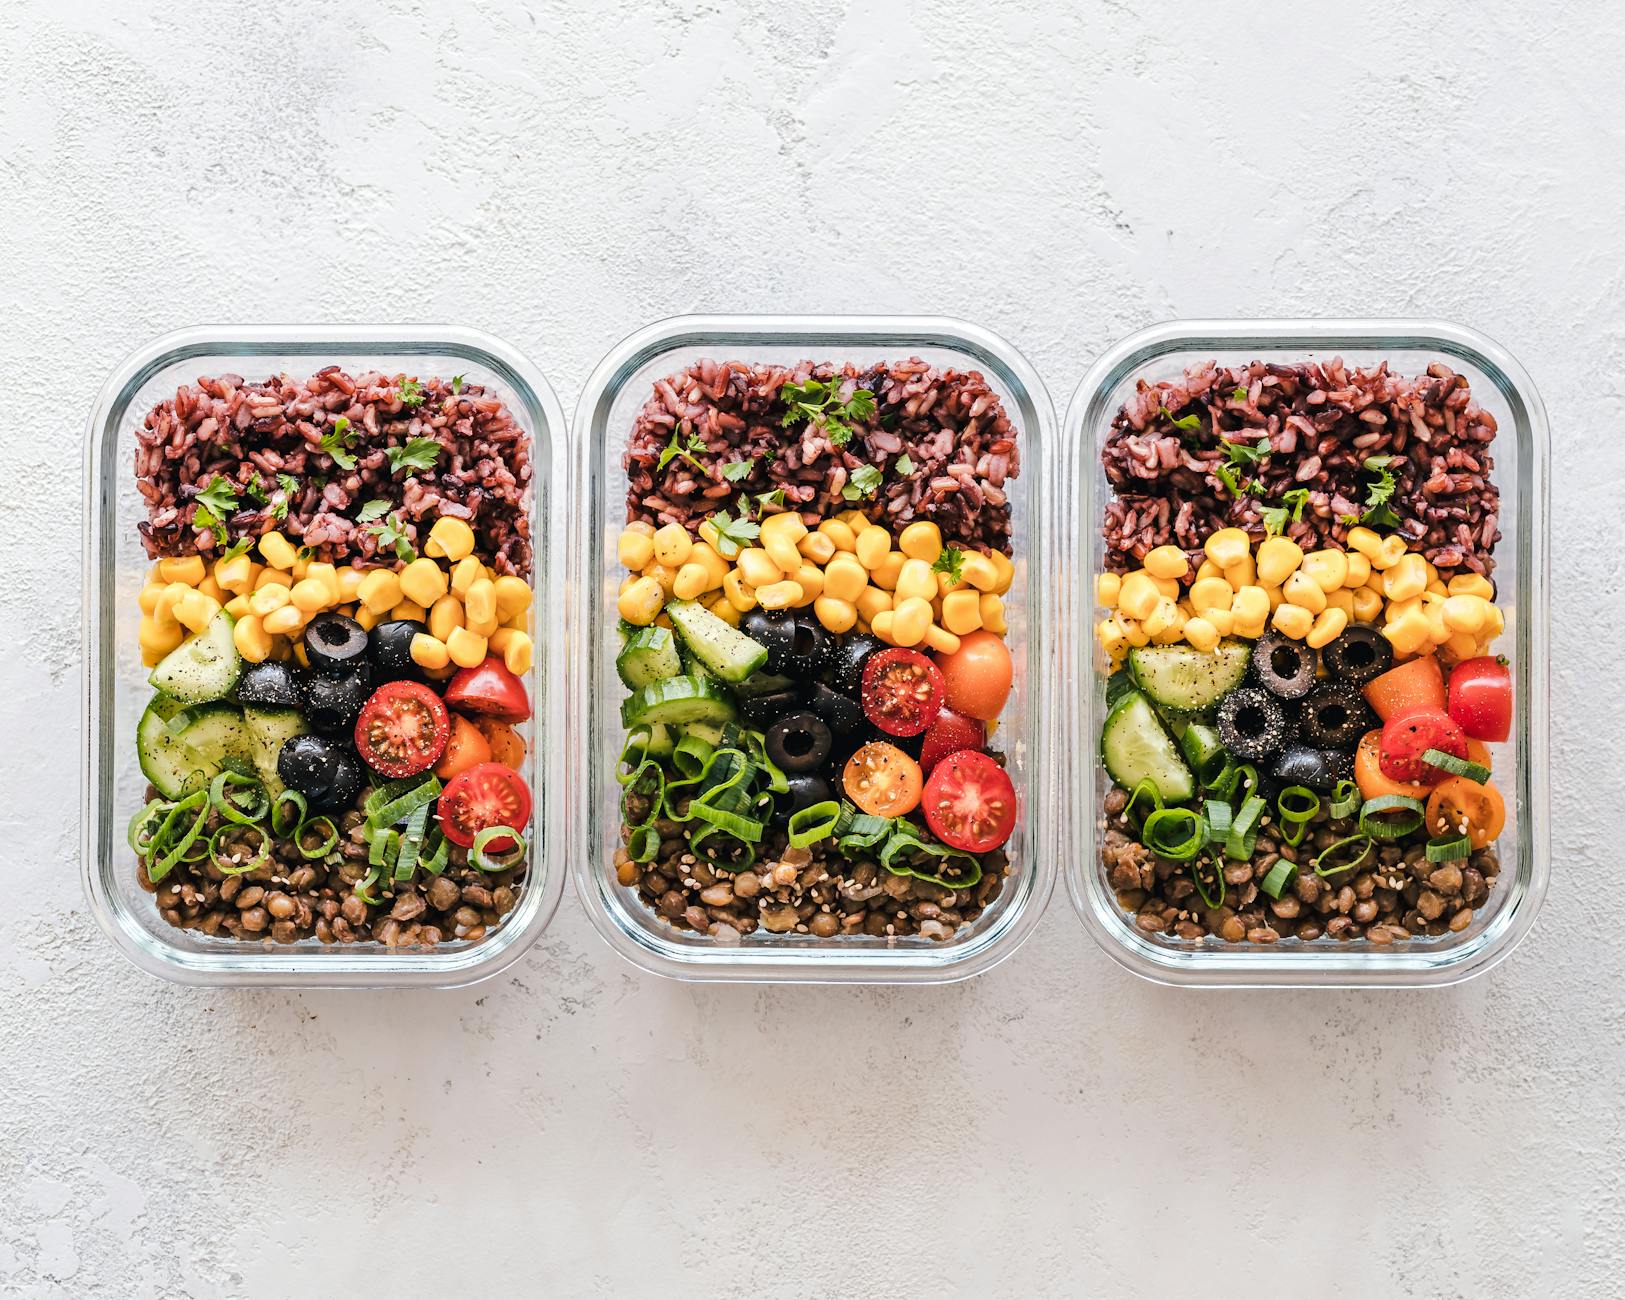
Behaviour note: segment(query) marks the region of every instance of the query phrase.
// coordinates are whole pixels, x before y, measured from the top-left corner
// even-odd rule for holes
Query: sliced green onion
[[[381,902],[380,898],[371,892],[374,887],[380,883],[382,876],[382,867],[372,867],[363,879],[355,884],[352,892],[366,903],[375,906]]]
[[[621,816],[624,823],[633,828],[650,824],[660,815],[666,786],[663,769],[655,759],[645,758],[623,790],[620,805]]]
[[[1397,840],[1419,829],[1423,825],[1425,810],[1422,801],[1413,797],[1400,795],[1382,795],[1365,802],[1360,812],[1359,831],[1363,834],[1382,840]]]
[[[392,828],[385,828],[374,832],[369,844],[368,862],[370,866],[381,867],[389,864],[398,855],[400,838],[400,833]]]
[[[431,774],[421,779],[417,779],[407,788],[399,790],[399,783],[391,783],[383,789],[390,791],[387,800],[375,803],[379,790],[365,804],[368,827],[375,828],[393,826],[406,820],[418,809],[431,803],[441,794],[442,786],[438,779]]]
[[[1465,834],[1452,837],[1441,837],[1430,840],[1425,849],[1426,859],[1431,862],[1440,862],[1467,859],[1471,852],[1471,841]]]
[[[1226,857],[1235,860],[1245,860],[1250,858],[1256,845],[1258,824],[1267,806],[1260,796],[1248,795],[1236,813],[1225,841],[1224,853]]]
[[[1309,824],[1307,821],[1292,821],[1283,819],[1279,833],[1281,840],[1289,846],[1296,847],[1301,844],[1307,833]]]
[[[149,842],[148,879],[155,883],[162,881],[180,862],[192,860],[187,855],[201,835],[208,818],[207,793],[200,790],[174,804]],[[192,813],[196,813],[184,832],[180,832],[178,841],[175,836],[184,819]]]
[[[851,805],[843,803],[841,820],[837,824],[835,831],[839,851],[845,854],[858,850],[871,848],[889,835],[893,825],[893,819],[860,812]]]
[[[647,754],[647,749],[652,739],[652,728],[647,724],[640,724],[629,731],[616,765],[615,776],[619,784],[626,785],[633,779]]]
[[[788,821],[788,839],[791,847],[804,848],[831,836],[840,819],[840,804],[833,800],[826,800],[808,806],[792,813]]]
[[[1361,793],[1356,782],[1348,778],[1339,781],[1333,789],[1329,811],[1329,816],[1334,819],[1341,819],[1356,815],[1361,807]]]
[[[209,787],[209,804],[227,820],[242,825],[250,825],[264,819],[270,811],[270,802],[262,782],[227,769],[215,776]],[[240,786],[246,798],[241,801],[231,794],[231,786]]]
[[[437,876],[442,873],[449,859],[449,844],[437,825],[431,827],[425,842],[425,852],[420,855],[418,866],[431,875]]]
[[[149,853],[158,828],[163,824],[165,817],[172,805],[162,798],[150,801],[129,823],[127,834],[128,845],[138,856],[145,857]],[[150,825],[151,833],[143,835]]]
[[[891,873],[933,883],[952,890],[966,889],[978,884],[983,874],[980,861],[975,855],[923,837],[918,827],[903,818],[897,818],[889,837],[878,853],[880,865]],[[933,873],[920,865],[897,861],[902,854],[917,854],[940,859],[942,866]]]
[[[301,823],[294,834],[293,841],[298,852],[307,860],[316,860],[324,857],[338,846],[340,833],[330,817],[323,815],[308,820]],[[310,846],[305,839],[307,831],[325,826],[327,834],[318,846]]]
[[[653,861],[658,853],[661,838],[651,825],[633,829],[627,845],[628,854],[633,861],[642,864]]]
[[[1317,876],[1325,878],[1360,867],[1372,853],[1375,846],[1370,836],[1365,834],[1354,834],[1334,842],[1313,859],[1311,864]]]
[[[1198,814],[1187,808],[1174,807],[1155,810],[1146,820],[1142,829],[1142,843],[1160,856],[1173,861],[1187,861],[1195,857],[1202,847],[1205,836],[1204,822]]]
[[[1209,910],[1216,910],[1224,905],[1227,892],[1227,885],[1221,863],[1209,862],[1192,862],[1191,876],[1198,895]],[[1216,875],[1218,890],[1216,899],[1209,891],[1202,879],[1202,870],[1204,866],[1211,868]]]
[[[1217,799],[1210,799],[1204,802],[1204,815],[1207,829],[1206,833],[1207,843],[1223,844],[1229,835],[1234,816],[1233,810],[1227,802]]]
[[[1295,822],[1307,822],[1320,812],[1321,801],[1315,793],[1306,787],[1299,785],[1287,787],[1279,793],[1276,803],[1277,811],[1283,820]]]
[[[765,828],[762,821],[725,807],[717,807],[701,799],[695,799],[690,806],[690,813],[693,818],[750,844],[761,843]]]
[[[717,870],[735,873],[748,869],[755,861],[757,854],[756,845],[732,836],[716,825],[705,825],[688,839],[690,850],[698,857]]]
[[[269,862],[271,855],[271,838],[263,828],[257,825],[241,823],[219,827],[210,838],[208,845],[209,859],[218,870],[228,876],[246,874]],[[245,863],[238,863],[226,857],[221,850],[223,837],[255,834],[260,842],[257,854]]]
[[[1295,875],[1298,869],[1295,863],[1282,859],[1273,864],[1260,884],[1260,890],[1273,898],[1278,900]]]
[[[470,863],[480,870],[493,873],[510,870],[518,866],[525,860],[527,847],[520,831],[506,826],[495,826],[480,831],[475,837],[469,856]],[[512,847],[497,854],[487,853],[489,844],[504,838],[513,840]]]
[[[670,759],[671,764],[685,779],[700,776],[715,747],[701,737],[694,735],[685,735],[677,742]]]
[[[1430,748],[1423,753],[1422,761],[1450,773],[1455,776],[1462,777],[1478,784],[1487,782],[1491,774],[1487,766],[1461,758],[1437,749]]]
[[[273,834],[282,839],[293,837],[308,813],[308,803],[304,795],[294,789],[283,789],[272,801],[269,820]],[[291,819],[285,816],[283,809],[290,805],[294,811]]]
[[[1137,783],[1124,807],[1122,815],[1125,820],[1129,820],[1136,806],[1144,798],[1151,806],[1151,811],[1161,810],[1164,806],[1158,787],[1151,779],[1147,778]]]
[[[405,830],[401,835],[399,851],[394,864],[393,877],[396,882],[409,881],[415,873],[424,838],[429,810],[428,805],[424,804],[415,809],[408,818]]]

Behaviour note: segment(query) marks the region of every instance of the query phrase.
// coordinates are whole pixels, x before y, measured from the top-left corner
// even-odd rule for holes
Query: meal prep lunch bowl
[[[1531,928],[1548,879],[1548,425],[1538,394],[1518,363],[1483,335],[1436,321],[1173,322],[1131,335],[1099,360],[1079,386],[1064,420],[1070,581],[1059,711],[1074,760],[1067,886],[1089,932],[1118,963],[1153,982],[1201,986],[1436,986],[1462,981],[1496,964]],[[1457,686],[1471,690],[1469,666],[1496,681],[1503,710],[1510,670],[1510,723],[1458,710]],[[1396,660],[1431,672],[1418,697],[1383,693],[1380,676]],[[1480,797],[1473,814],[1429,798],[1429,789]],[[1401,784],[1406,733],[1419,756]],[[1449,715],[1435,662],[1450,676]],[[1176,790],[1164,813],[1159,782]]]
[[[585,756],[585,771],[571,773],[571,856],[578,892],[600,934],[638,967],[684,980],[946,982],[984,971],[1021,944],[1053,888],[1060,785],[1054,764],[1055,558],[1052,408],[1038,376],[1006,343],[977,327],[939,318],[726,317],[673,318],[631,335],[605,358],[586,385],[576,417],[576,490],[586,505],[571,548],[572,636],[570,754]],[[976,717],[997,718],[990,761],[961,737],[941,761],[898,753],[923,726],[871,712],[872,640],[890,641],[884,666],[923,684],[943,663],[954,695],[952,623],[1009,667],[1014,687]],[[1013,801],[990,800],[1005,820],[974,835],[940,830],[950,805],[939,800],[933,833],[981,857],[946,849],[906,814],[922,804],[864,807],[895,773],[923,768],[1015,788]],[[717,777],[719,763],[746,774],[737,790]],[[871,724],[888,735],[845,755]],[[861,641],[865,663],[833,661]],[[653,815],[633,765],[654,784]]]
[[[468,984],[504,970],[541,934],[559,902],[565,789],[563,587],[552,566],[569,513],[566,425],[548,383],[511,347],[477,331],[443,327],[317,326],[198,327],[161,337],[123,362],[103,388],[87,432],[84,642],[87,719],[81,869],[92,914],[123,952],[143,970],[183,984],[317,987]],[[486,821],[473,800],[493,789],[493,774],[533,798],[523,870],[509,857],[524,850],[496,831],[461,850],[478,825],[527,824],[520,798]],[[501,719],[530,718],[528,752]],[[141,543],[148,529],[160,554],[177,558],[154,565]],[[428,763],[448,782],[433,819],[427,801],[440,791]],[[370,863],[345,852],[364,831]],[[415,639],[409,619],[440,630]]]

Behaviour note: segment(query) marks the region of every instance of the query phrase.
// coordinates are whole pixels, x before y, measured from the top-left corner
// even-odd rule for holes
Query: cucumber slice
[[[302,714],[296,709],[272,709],[244,707],[243,719],[252,738],[254,767],[268,794],[273,797],[284,788],[278,773],[278,761],[283,744],[290,738],[310,733],[311,729]]]
[[[1217,775],[1226,760],[1224,747],[1216,729],[1204,722],[1190,721],[1173,725],[1173,730],[1181,752],[1191,769],[1204,784]]]
[[[1138,692],[1129,692],[1122,697],[1108,716],[1102,731],[1102,757],[1108,773],[1117,784],[1131,791],[1142,780],[1152,780],[1165,803],[1178,803],[1191,799],[1195,792],[1192,774],[1182,759],[1174,741],[1165,729],[1145,696]]]
[[[686,723],[681,727],[681,731],[684,736],[693,736],[706,742],[715,748],[722,745],[724,737],[724,729],[720,724],[709,722],[697,722]]]
[[[665,609],[683,642],[698,660],[725,682],[734,683],[742,682],[766,663],[768,656],[768,649],[696,602],[677,600],[667,604]]]
[[[645,751],[648,756],[656,758],[669,758],[674,751],[676,743],[676,737],[671,728],[662,723],[646,723],[651,735]]]
[[[212,702],[189,707],[170,718],[167,724],[169,732],[211,766],[210,777],[227,767],[247,775],[256,775],[254,735],[236,706],[222,702]]]
[[[668,629],[660,627],[637,628],[626,641],[616,660],[617,671],[624,685],[635,690],[653,681],[680,675],[683,669],[675,638]]]
[[[697,722],[724,722],[732,720],[736,714],[735,706],[726,689],[710,678],[684,675],[653,682],[639,689],[622,704],[621,715],[623,726],[630,727],[643,723],[679,724]]]
[[[1251,649],[1245,641],[1231,639],[1221,642],[1213,651],[1201,651],[1187,645],[1150,645],[1131,649],[1128,663],[1139,687],[1156,705],[1188,713],[1202,711],[1216,705],[1220,699],[1241,685],[1247,670]]]
[[[224,699],[236,686],[244,665],[234,643],[235,619],[223,610],[208,623],[203,631],[189,638],[162,660],[149,676],[150,684],[175,700],[192,704]]]
[[[198,788],[214,774],[205,760],[168,729],[168,721],[185,707],[163,694],[154,696],[141,717],[137,729],[137,751],[139,764],[146,779],[167,799],[178,799]]]

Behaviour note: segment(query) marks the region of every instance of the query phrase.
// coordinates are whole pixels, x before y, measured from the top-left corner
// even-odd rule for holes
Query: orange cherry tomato
[[[1493,766],[1490,752],[1486,744],[1477,739],[1470,736],[1466,738],[1467,754],[1467,761],[1481,765],[1488,770]]]
[[[1485,848],[1499,836],[1505,825],[1506,812],[1504,799],[1493,783],[1480,784],[1463,777],[1452,777],[1435,788],[1427,800],[1425,827],[1431,837],[1452,836],[1466,833],[1474,850]]]
[[[907,814],[919,805],[923,787],[923,776],[919,764],[898,747],[884,741],[871,741],[860,747],[848,760],[842,773],[842,782],[846,796],[864,812],[875,816],[895,817]]]
[[[1012,657],[1002,638],[988,630],[975,630],[960,638],[960,648],[951,654],[937,654],[936,662],[944,680],[947,705],[965,716],[986,721],[997,719],[1010,693],[1013,673]]]
[[[1363,688],[1366,699],[1384,721],[1415,709],[1426,708],[1445,711],[1446,693],[1443,674],[1437,659],[1429,654],[1397,666],[1366,683]]]
[[[462,716],[451,713],[451,732],[445,750],[432,770],[444,782],[481,763],[491,761],[492,751],[486,737],[476,725]]]
[[[515,770],[522,770],[527,751],[526,743],[511,726],[494,718],[483,716],[475,720],[475,724],[484,736],[489,745],[491,759]]]
[[[1394,780],[1383,773],[1380,766],[1382,730],[1373,730],[1366,733],[1357,747],[1354,762],[1355,780],[1364,799],[1370,799],[1385,795],[1402,795],[1422,800],[1428,797],[1430,788],[1427,784]]]

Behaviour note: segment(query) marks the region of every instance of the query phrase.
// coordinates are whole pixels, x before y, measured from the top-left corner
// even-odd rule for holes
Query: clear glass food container
[[[572,550],[572,698],[586,705],[570,713],[570,753],[585,756],[584,778],[572,786],[570,845],[576,888],[596,928],[617,951],[644,970],[686,980],[902,983],[952,981],[985,971],[1019,946],[1036,922],[1054,885],[1059,784],[1053,763],[1055,570],[1053,414],[1047,393],[1032,367],[1003,340],[978,327],[950,319],[912,317],[691,316],[662,321],[633,334],[607,355],[585,386],[575,421],[577,493],[585,506]],[[982,372],[1018,426],[1022,473],[1010,483],[1016,578],[1007,599],[1008,641],[1015,659],[1014,688],[998,729],[1021,804],[1017,829],[1008,845],[1012,874],[994,905],[948,940],[901,937],[779,935],[759,929],[731,945],[668,926],[614,878],[612,855],[621,842],[615,767],[624,742],[618,708],[625,693],[614,667],[618,648],[616,596],[624,571],[617,566],[616,539],[626,519],[622,453],[635,417],[657,380],[700,358],[791,363],[804,359],[863,364],[911,357]]]
[[[561,579],[554,572],[559,532],[569,515],[566,425],[552,388],[522,355],[501,341],[474,330],[440,326],[202,326],[165,335],[130,355],[107,380],[89,420],[86,447],[83,649],[87,717],[81,852],[83,881],[90,908],[102,928],[132,962],[149,973],[183,984],[309,987],[459,986],[489,977],[511,964],[537,939],[557,908],[564,877],[556,849],[562,840],[563,736],[564,621]],[[328,364],[422,375],[463,375],[497,393],[532,436],[536,661],[527,683],[535,709],[526,777],[534,793],[530,864],[518,902],[499,928],[478,943],[449,942],[430,949],[401,949],[373,943],[323,945],[313,937],[288,946],[218,938],[169,926],[136,879],[136,861],[126,844],[126,823],[144,805],[145,780],[136,761],[135,728],[150,691],[137,646],[138,598],[149,564],[135,528],[146,512],[132,473],[136,430],[152,407],[198,377],[226,372],[257,379],[285,372],[303,377]]]
[[[1377,320],[1281,320],[1277,321],[1179,321],[1144,330],[1123,340],[1098,360],[1078,387],[1065,417],[1067,555],[1076,573],[1068,584],[1062,706],[1069,730],[1064,748],[1076,758],[1069,808],[1075,823],[1066,841],[1078,851],[1065,865],[1068,890],[1088,930],[1109,955],[1138,976],[1166,984],[1226,987],[1439,986],[1463,981],[1501,961],[1531,928],[1546,891],[1549,866],[1548,480],[1549,432],[1542,402],[1527,374],[1505,350],[1475,331],[1437,321]],[[1395,373],[1419,373],[1436,360],[1467,376],[1474,398],[1498,420],[1492,479],[1500,489],[1500,528],[1494,576],[1507,629],[1493,648],[1512,662],[1516,710],[1510,740],[1493,748],[1497,781],[1507,796],[1508,822],[1496,846],[1503,866],[1493,892],[1465,932],[1392,944],[1286,939],[1269,947],[1145,934],[1119,906],[1099,861],[1104,795],[1111,786],[1099,757],[1106,698],[1094,632],[1093,586],[1103,564],[1102,509],[1111,492],[1099,458],[1111,420],[1138,380],[1176,379],[1187,365],[1214,358],[1222,364],[1328,360],[1338,355],[1351,366],[1388,361]]]

